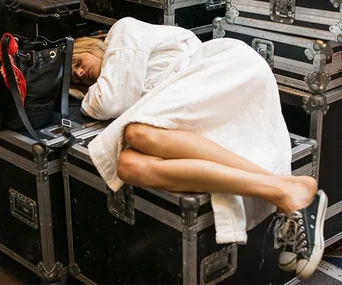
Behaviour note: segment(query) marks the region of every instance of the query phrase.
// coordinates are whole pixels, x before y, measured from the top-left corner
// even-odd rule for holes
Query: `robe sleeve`
[[[82,112],[87,115],[96,119],[105,120],[118,117],[140,99],[143,91],[149,56],[149,52],[143,49],[129,48],[113,50],[106,52],[104,57],[100,76],[95,84],[90,87],[82,103]]]

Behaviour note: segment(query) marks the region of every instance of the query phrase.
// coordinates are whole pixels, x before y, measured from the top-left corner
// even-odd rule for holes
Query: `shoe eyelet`
[[[300,229],[301,231],[305,231],[305,227],[303,226],[301,226]]]
[[[301,236],[303,239],[306,238],[306,234],[304,233],[302,233]]]
[[[311,215],[311,219],[315,220],[315,216],[313,215]]]
[[[314,229],[315,228],[314,225],[310,225],[310,228]]]

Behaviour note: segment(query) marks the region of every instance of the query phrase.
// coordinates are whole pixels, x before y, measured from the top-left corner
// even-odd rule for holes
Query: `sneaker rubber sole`
[[[309,260],[302,259],[297,262],[297,279],[304,280],[310,277],[314,272],[318,266],[322,258],[324,251],[325,246],[324,239],[324,224],[326,215],[328,200],[327,195],[321,189],[317,193],[320,197],[317,214],[317,219],[315,231],[315,244],[310,257]]]

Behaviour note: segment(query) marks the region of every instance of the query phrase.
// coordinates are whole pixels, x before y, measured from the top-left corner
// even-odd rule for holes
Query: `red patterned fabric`
[[[7,36],[10,38],[8,49],[8,51],[7,51],[9,55],[10,61],[15,77],[15,78],[19,92],[21,99],[22,105],[24,105],[26,96],[26,82],[24,77],[20,70],[17,67],[14,62],[13,55],[17,52],[18,48],[18,45],[16,41],[12,35],[8,33],[5,33],[2,38],[1,41]],[[5,85],[10,89],[4,65],[1,65],[0,70],[1,75],[4,79]],[[0,47],[0,60],[3,61],[2,56],[3,52],[1,46]]]

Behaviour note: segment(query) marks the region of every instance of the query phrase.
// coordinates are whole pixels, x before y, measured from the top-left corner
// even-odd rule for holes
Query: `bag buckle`
[[[62,126],[64,127],[71,128],[71,120],[66,119],[62,119]]]

